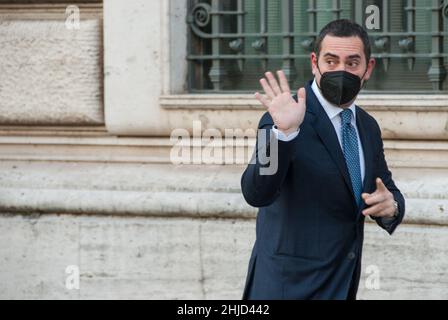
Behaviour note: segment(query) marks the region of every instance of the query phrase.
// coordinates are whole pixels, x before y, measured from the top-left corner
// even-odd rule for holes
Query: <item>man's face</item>
[[[375,61],[372,57],[368,63],[365,57],[363,41],[358,37],[336,37],[327,35],[322,42],[321,47],[321,51],[319,57],[314,53],[311,55],[312,71],[318,84],[320,87],[321,73],[336,71],[346,71],[361,77],[363,82],[369,80],[375,65]],[[349,105],[353,102],[351,102],[346,105]],[[318,65],[320,69],[319,73]]]

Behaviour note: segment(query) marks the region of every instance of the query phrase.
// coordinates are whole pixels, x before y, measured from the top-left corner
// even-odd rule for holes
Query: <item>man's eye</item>
[[[357,62],[350,62],[348,65],[351,67],[356,67],[360,64]]]
[[[334,65],[334,61],[327,61],[327,64],[330,65]]]

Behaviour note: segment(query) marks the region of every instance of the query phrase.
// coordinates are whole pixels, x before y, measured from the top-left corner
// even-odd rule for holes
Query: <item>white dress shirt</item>
[[[342,143],[341,120],[340,113],[344,110],[336,106],[327,101],[322,95],[320,90],[317,85],[316,81],[314,80],[311,87],[318,100],[322,106],[333,125],[339,141],[342,152]],[[357,126],[356,125],[356,108],[354,102],[349,108],[353,114],[351,122],[356,131],[358,140],[358,145],[360,161],[360,165],[362,181],[364,181],[365,173],[365,166],[364,155],[362,146]],[[299,130],[288,135],[278,130],[274,124],[272,130],[278,139],[286,142],[291,141],[297,137],[300,131],[300,127]]]

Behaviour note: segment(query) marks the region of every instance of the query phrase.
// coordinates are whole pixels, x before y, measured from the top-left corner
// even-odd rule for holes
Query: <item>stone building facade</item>
[[[240,191],[240,178],[245,166],[241,157],[228,164],[205,164],[201,161],[178,165],[172,164],[173,130],[184,129],[193,136],[195,122],[200,122],[202,129],[216,129],[223,133],[227,128],[254,129],[263,111],[250,94],[190,93],[186,90],[188,45],[187,2],[183,0],[120,0],[86,1],[0,1],[0,299],[88,299],[92,298],[145,299],[241,299],[250,251],[254,240],[256,210],[245,203]],[[407,218],[392,238],[368,220],[366,227],[360,299],[448,299],[448,139],[448,91],[430,94],[363,94],[357,102],[377,119],[382,129],[388,163],[407,201]],[[67,27],[67,5],[76,5],[80,15],[80,29]],[[235,151],[253,145],[253,139],[236,139]]]

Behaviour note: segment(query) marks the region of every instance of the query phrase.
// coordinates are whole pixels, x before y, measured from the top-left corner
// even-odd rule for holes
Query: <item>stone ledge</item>
[[[181,94],[179,95],[167,95],[161,96],[159,101],[161,106],[166,109],[195,109],[240,110],[265,110],[251,94]],[[425,95],[405,95],[381,94],[377,95],[371,94],[365,94],[358,97],[357,104],[369,111],[422,111],[426,112],[431,111],[433,112],[448,111],[448,95],[429,94]]]
[[[240,190],[240,177],[245,167],[227,166],[177,166],[156,164],[82,163],[38,162],[13,162],[1,161],[0,166],[0,212],[19,213],[31,213],[84,214],[169,217],[219,218],[246,219],[255,218],[257,210],[246,204]],[[393,169],[395,180],[407,198],[407,214],[405,222],[411,224],[448,225],[448,170],[412,169]]]
[[[132,217],[137,216],[172,218],[202,218],[225,219],[255,219],[257,214],[257,208],[253,208],[247,205],[240,193],[199,192],[157,192],[117,191],[105,190],[101,191],[83,190],[41,190],[37,191],[34,189],[0,188],[1,195],[0,204],[0,214],[36,214],[64,214],[87,215],[124,216]],[[404,224],[438,225],[448,226],[448,199],[420,199],[406,198],[407,209]],[[367,223],[373,223],[371,219],[367,219]]]
[[[382,130],[383,138],[388,139],[413,140],[448,140],[448,95],[362,95],[356,102],[377,120]],[[248,128],[256,128],[258,122],[265,109],[250,95],[194,95],[182,95],[162,96],[159,101],[161,106],[166,110],[173,127],[189,127],[195,119],[204,119],[205,126],[219,129],[236,127],[244,130]]]
[[[18,133],[0,131],[0,160],[18,160],[23,161],[27,160],[46,161],[94,161],[148,163],[171,163],[170,155],[173,145],[169,138],[143,137],[117,137],[108,135],[98,129],[82,133],[75,131],[70,133],[61,131],[38,131],[28,134],[25,130]],[[388,162],[391,167],[434,168],[448,168],[448,142],[440,141],[411,141],[385,140],[384,145]],[[233,141],[235,148],[228,148],[218,145],[215,150],[221,148],[223,156],[232,149],[236,164],[247,163],[252,155],[255,139],[249,138],[248,140],[240,139]],[[228,163],[224,158],[221,164]]]
[[[148,192],[103,190],[99,191],[85,190],[71,190],[67,189],[59,190],[14,189],[0,188],[1,197],[0,204],[0,212],[55,214],[76,214],[126,216],[138,216],[161,217],[167,218],[176,217],[205,218],[249,219],[256,217],[256,210],[247,206],[243,199],[241,194],[234,193],[174,192]]]

